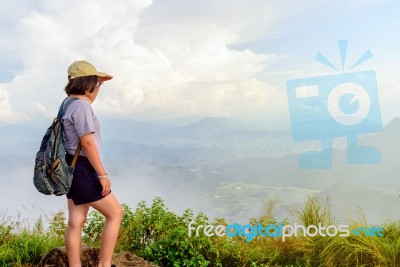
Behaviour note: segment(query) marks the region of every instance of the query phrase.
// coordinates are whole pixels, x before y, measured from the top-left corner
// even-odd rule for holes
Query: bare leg
[[[101,246],[99,258],[99,267],[111,267],[111,260],[114,250],[118,235],[121,222],[123,215],[123,211],[118,201],[112,192],[109,195],[98,201],[90,203],[90,205],[104,215],[106,219],[106,221],[101,240]]]
[[[65,236],[65,243],[69,264],[70,267],[81,267],[80,252],[81,238],[81,234],[84,223],[85,223],[89,207],[89,204],[75,205],[72,199],[68,199],[68,211],[69,213],[67,230]]]

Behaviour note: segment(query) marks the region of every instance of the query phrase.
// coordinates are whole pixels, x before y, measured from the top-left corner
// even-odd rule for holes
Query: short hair
[[[74,94],[81,95],[85,95],[85,92],[88,91],[92,93],[97,85],[97,77],[96,75],[92,75],[90,76],[86,76],[74,78],[72,79],[69,75],[68,78],[69,82],[68,83],[64,89],[67,95]]]

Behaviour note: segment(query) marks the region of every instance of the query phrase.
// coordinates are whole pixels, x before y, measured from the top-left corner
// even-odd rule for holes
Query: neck
[[[90,99],[85,95],[71,94],[67,97],[71,98],[73,97],[81,99],[79,100],[84,100],[89,102],[90,104]]]
[[[73,98],[71,97],[82,99],[82,100],[86,98],[86,96],[85,95],[71,94],[67,96],[70,98]]]

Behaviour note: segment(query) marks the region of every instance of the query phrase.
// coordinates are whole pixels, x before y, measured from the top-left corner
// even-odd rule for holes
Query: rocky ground
[[[146,261],[142,258],[128,252],[120,252],[118,253],[114,253],[112,262],[115,267],[135,266],[138,267],[159,267],[151,262]],[[68,261],[65,247],[59,247],[53,249],[46,254],[42,259],[39,265],[41,267],[68,267]],[[81,255],[82,267],[96,267],[97,265],[99,250],[98,248],[89,247],[84,245],[81,249]]]

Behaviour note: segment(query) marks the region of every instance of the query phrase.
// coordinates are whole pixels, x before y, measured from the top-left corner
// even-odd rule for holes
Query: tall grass
[[[301,244],[307,251],[308,262],[313,266],[324,266],[328,267],[353,266],[375,267],[380,266],[400,266],[400,221],[387,222],[380,227],[383,229],[383,237],[377,236],[369,236],[364,232],[359,235],[351,234],[345,237],[336,235],[332,237],[328,236],[324,237],[320,236],[304,238],[301,238]],[[320,223],[325,226],[335,224],[335,221],[331,214],[331,211],[328,202],[328,198],[325,203],[321,203],[314,197],[310,197],[306,202],[303,208],[295,213],[303,225],[317,225]],[[373,227],[368,225],[364,216],[360,216],[359,221],[353,221],[349,228],[350,233],[356,229]]]
[[[195,215],[190,209],[185,211],[182,215],[178,215],[168,210],[160,198],[155,198],[152,204],[148,206],[146,202],[140,202],[135,210],[130,209],[127,205],[122,205],[125,212],[118,241],[117,249],[131,251],[162,266],[226,267],[342,267],[362,267],[383,267],[400,266],[400,221],[387,221],[381,225],[383,237],[351,234],[345,237],[339,236],[325,236],[306,237],[302,235],[288,237],[284,243],[280,237],[258,236],[248,243],[243,236],[230,237],[226,236],[188,236],[187,226],[190,221],[194,221],[196,225],[229,225],[223,217],[210,221],[205,214],[201,213]],[[63,237],[66,226],[65,217],[63,211],[53,215],[48,228],[44,229],[40,218],[33,227],[22,227],[21,221],[0,220],[0,266],[35,266],[39,261],[42,255],[52,248],[63,245]],[[321,203],[316,197],[310,197],[301,208],[294,211],[297,222],[303,225],[335,225],[335,220],[332,216],[328,199]],[[94,211],[89,214],[87,222],[83,230],[83,239],[87,243],[95,246],[99,245],[101,231],[104,224],[104,217],[99,213]],[[249,219],[249,225],[255,225],[260,222],[264,226],[279,223],[274,217],[275,202],[270,202],[267,206],[265,213],[258,218]],[[362,217],[350,223],[349,230],[373,226],[367,224],[366,219]],[[291,223],[286,220],[281,223],[285,225]]]
[[[58,246],[61,246],[63,242],[62,238],[54,234],[51,228],[46,232],[43,228],[43,222],[41,216],[31,228],[26,222],[18,216],[16,219],[12,220],[9,218],[2,218],[0,224],[0,266],[5,267],[9,266],[18,267],[22,266],[26,267],[31,266],[36,266],[39,262],[42,256],[51,249]]]
[[[306,226],[313,225],[317,225],[320,223],[327,226],[333,224],[334,222],[330,208],[329,203],[329,198],[326,199],[324,203],[320,203],[315,196],[310,196],[306,201],[304,207],[297,210],[292,211],[292,212],[302,225]]]

